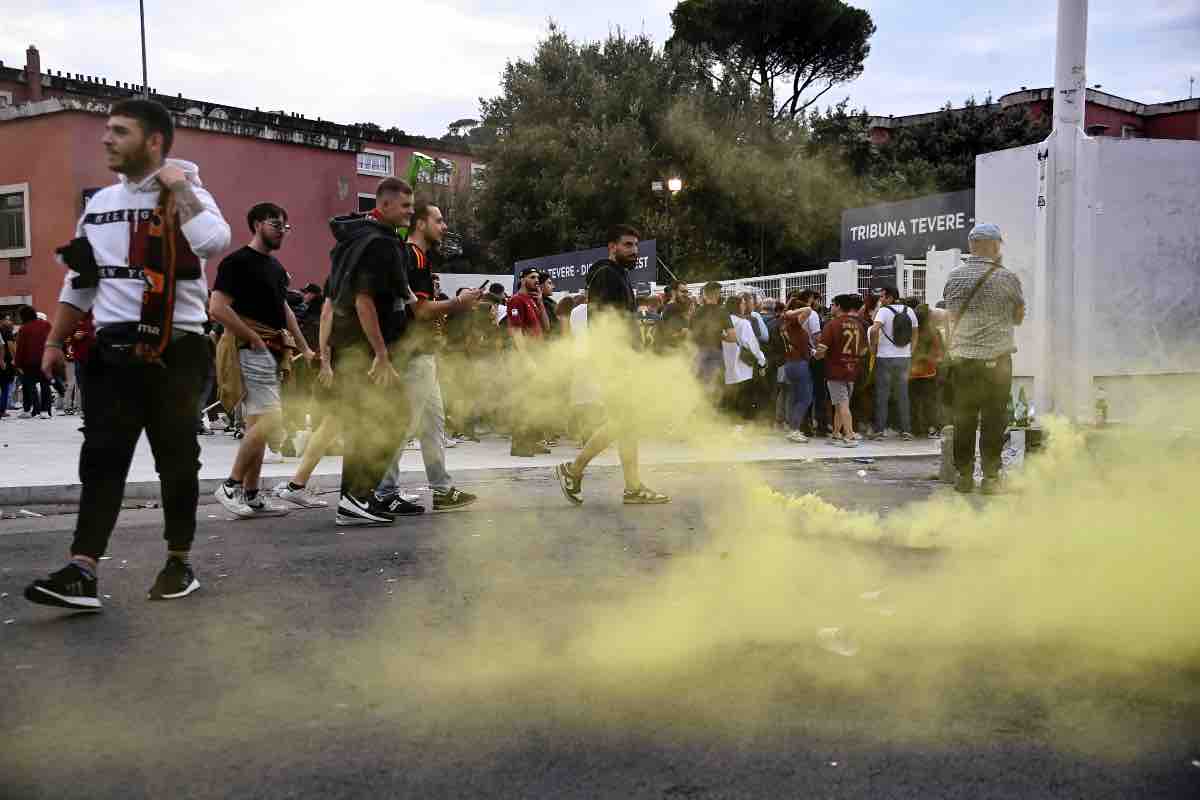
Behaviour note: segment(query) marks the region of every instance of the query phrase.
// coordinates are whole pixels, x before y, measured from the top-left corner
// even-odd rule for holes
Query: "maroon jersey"
[[[825,376],[826,380],[845,381],[855,381],[857,376],[860,354],[863,349],[864,339],[862,326],[857,317],[845,315],[831,320],[823,328],[819,342],[828,348],[825,357]]]
[[[508,326],[510,330],[521,329],[525,335],[539,336],[543,334],[540,311],[541,298],[520,292],[508,299],[507,314]]]

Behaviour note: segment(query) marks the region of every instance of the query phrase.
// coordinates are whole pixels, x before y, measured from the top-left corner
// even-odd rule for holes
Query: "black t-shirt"
[[[381,236],[369,243],[361,256],[355,272],[355,284],[352,291],[345,291],[335,300],[331,347],[339,347],[366,344],[368,341],[359,321],[355,304],[355,296],[363,292],[371,295],[378,316],[381,333],[386,344],[394,343],[405,331],[408,324],[407,299],[410,293],[406,253],[401,241]]]
[[[220,263],[213,289],[231,297],[233,310],[243,319],[248,319],[277,330],[285,329],[287,325],[284,307],[287,301],[288,275],[282,264],[271,255],[261,253],[246,245],[228,256]]]
[[[732,326],[730,322],[730,316],[722,304],[703,304],[697,308],[692,318],[690,326],[695,346],[701,350],[721,349],[723,332]]]
[[[428,255],[419,247],[411,243],[405,243],[404,247],[407,257],[407,274],[409,286],[420,302],[437,301],[438,297],[434,287],[433,272]],[[430,354],[435,352],[445,322],[436,319],[420,320],[413,318],[405,332],[405,349],[414,354]]]
[[[661,317],[660,331],[655,341],[662,350],[673,349],[682,343],[681,333],[687,329],[689,323],[686,314],[686,307],[681,303],[673,301],[667,304],[663,309]]]

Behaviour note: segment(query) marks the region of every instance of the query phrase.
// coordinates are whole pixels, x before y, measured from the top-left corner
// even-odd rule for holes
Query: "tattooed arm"
[[[158,180],[173,193],[179,214],[182,232],[195,254],[203,259],[219,254],[228,247],[231,237],[231,231],[211,195],[196,182],[189,179],[188,174],[174,163],[167,163],[157,174]]]

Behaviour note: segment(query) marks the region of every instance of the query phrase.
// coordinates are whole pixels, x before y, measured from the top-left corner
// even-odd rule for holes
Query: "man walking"
[[[79,471],[82,488],[77,522],[68,564],[45,579],[34,581],[24,592],[30,602],[88,611],[101,610],[96,572],[116,522],[133,453],[142,431],[146,432],[160,477],[168,557],[148,595],[155,600],[182,598],[200,588],[189,559],[196,526],[199,460],[194,414],[205,375],[207,352],[203,337],[206,309],[205,259],[223,251],[230,242],[230,229],[210,194],[202,188],[195,163],[166,158],[173,142],[174,125],[168,110],[151,100],[129,99],[113,105],[102,137],[108,165],[121,179],[90,197],[77,230],[77,238],[60,251],[69,268],[41,365],[48,377],[64,369],[63,343],[89,309],[93,311],[98,343],[85,369],[87,408]]]
[[[968,235],[970,256],[948,276],[944,292],[946,310],[950,314],[948,352],[955,361],[951,379],[953,386],[954,460],[958,478],[954,487],[963,494],[973,491],[977,430],[983,470],[982,493],[993,494],[1001,490],[999,481],[1004,433],[1007,426],[1007,406],[1011,396],[1012,354],[1015,350],[1014,327],[1024,322],[1025,306],[1020,279],[1003,266],[1001,231],[995,224],[980,223]]]
[[[697,352],[696,372],[701,385],[707,389],[714,407],[717,406],[724,388],[724,368],[723,341],[726,329],[730,327],[729,315],[725,312],[721,304],[721,284],[713,280],[702,287],[701,304],[696,310],[690,322],[690,330],[693,344]]]
[[[19,311],[21,326],[16,338],[15,365],[21,377],[23,408],[20,418],[33,418],[50,419],[51,403],[50,377],[43,374],[41,367],[44,353],[51,331],[50,323],[40,318],[33,306],[23,306]]]
[[[393,364],[391,348],[408,327],[408,306],[416,301],[408,283],[409,253],[396,229],[409,227],[413,212],[413,190],[407,182],[393,177],[381,180],[376,189],[377,207],[366,215],[350,215],[333,219],[331,224],[337,243],[332,253],[332,270],[326,297],[332,308],[329,373],[322,366],[322,383],[332,383],[345,444],[341,492],[336,513],[337,525],[384,525],[393,523],[397,514],[420,514],[425,509],[399,498],[386,504],[375,496],[375,490],[391,464],[392,456],[405,439],[410,423],[407,395],[399,385],[401,378]]]
[[[475,502],[477,496],[457,490],[445,465],[445,408],[435,356],[437,328],[449,313],[473,311],[482,293],[478,290],[461,291],[453,300],[437,300],[429,256],[442,241],[448,229],[440,209],[433,205],[421,205],[415,210],[407,244],[409,285],[417,299],[411,309],[413,319],[396,346],[400,361],[403,389],[407,394],[413,429],[404,438],[405,443],[414,435],[419,440],[427,478],[432,491],[432,511],[439,512],[459,510]],[[398,498],[399,464],[404,449],[402,444],[396,451],[389,470],[374,491],[379,502],[390,503]]]
[[[881,304],[877,311],[869,333],[871,343],[876,352],[875,371],[875,415],[872,439],[882,439],[887,424],[890,395],[894,391],[897,398],[901,438],[906,441],[912,441],[911,418],[908,385],[912,352],[918,336],[918,322],[914,310],[899,302],[899,293],[895,286],[886,286],[882,288]]]
[[[638,442],[634,421],[636,402],[629,394],[636,389],[634,381],[610,374],[603,395],[607,420],[589,439],[574,461],[561,464],[555,469],[561,488],[568,501],[581,505],[582,482],[587,465],[613,442],[617,442],[625,483],[624,504],[660,504],[670,502],[669,496],[650,490],[640,481]],[[640,233],[629,225],[616,225],[608,235],[608,257],[591,266],[587,275],[588,323],[593,348],[606,328],[602,325],[606,316],[616,324],[608,330],[618,336],[633,335],[633,318],[637,310],[635,294],[628,273],[637,266]],[[618,349],[626,343],[617,343]]]
[[[260,474],[267,443],[278,435],[283,425],[279,375],[281,368],[290,369],[291,351],[298,349],[310,363],[314,356],[287,301],[288,274],[273,253],[279,250],[290,227],[285,209],[271,202],[255,204],[247,213],[247,224],[253,238],[249,244],[226,257],[219,266],[210,301],[211,318],[225,327],[219,350],[219,360],[240,372],[242,413],[247,427],[228,479],[215,490],[215,496],[225,509],[239,518],[286,515],[288,508],[259,490]]]

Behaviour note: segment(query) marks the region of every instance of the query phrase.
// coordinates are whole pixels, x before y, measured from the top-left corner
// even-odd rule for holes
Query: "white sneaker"
[[[801,431],[797,430],[790,433],[787,438],[790,441],[794,443],[807,443],[809,440]]]
[[[214,492],[214,496],[229,513],[241,518],[249,518],[255,516],[255,512],[245,501],[243,487],[228,487],[223,481]]]
[[[262,464],[279,464],[284,463],[285,460],[282,454],[269,448],[268,448],[264,454]]]
[[[48,412],[43,412],[39,415],[39,419],[47,420],[51,419],[51,414]]]
[[[320,499],[312,486],[308,485],[296,490],[291,489],[287,480],[277,485],[273,491],[275,497],[303,508],[321,508],[329,506],[327,501]]]
[[[28,419],[33,418],[33,414],[27,411],[23,411],[16,416],[21,419]]]
[[[444,445],[447,449],[456,447],[459,443],[458,439],[454,437],[447,436],[444,440]]]
[[[251,510],[253,516],[258,517],[267,517],[284,516],[290,512],[290,507],[275,500],[268,492],[260,491],[254,499],[246,502],[247,507]]]

